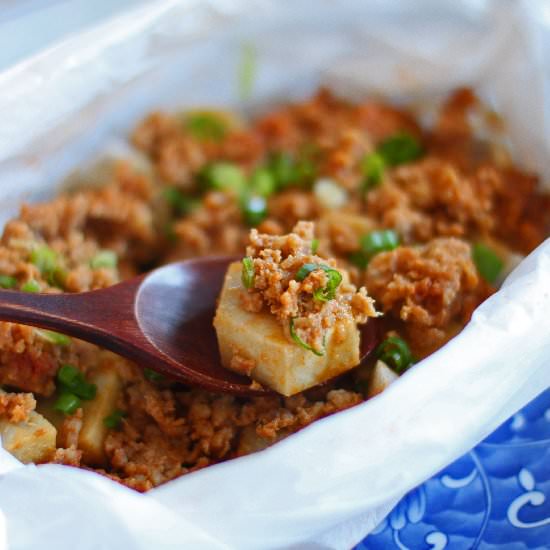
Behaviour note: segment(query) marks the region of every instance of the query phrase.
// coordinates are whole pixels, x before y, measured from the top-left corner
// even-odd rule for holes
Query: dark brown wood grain
[[[202,387],[208,390],[243,395],[266,395],[269,391],[250,388],[251,380],[221,367],[216,335],[212,323],[218,297],[228,265],[234,258],[222,257],[196,259],[166,265],[149,273],[104,289],[84,293],[64,294],[34,294],[0,289],[0,319],[54,330],[98,345],[187,384]],[[375,323],[368,322],[362,334],[362,358],[373,351],[378,338]]]

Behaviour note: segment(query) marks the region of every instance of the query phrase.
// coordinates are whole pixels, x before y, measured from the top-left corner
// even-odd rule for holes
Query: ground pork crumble
[[[81,188],[41,204],[23,205],[19,216],[6,224],[0,242],[0,286],[33,292],[77,292],[102,288],[170,261],[215,254],[242,255],[250,232],[247,255],[253,259],[254,287],[241,294],[247,311],[269,311],[288,327],[291,318],[301,339],[320,348],[324,326],[343,312],[361,323],[374,313],[372,295],[390,338],[403,338],[417,359],[435,350],[464,326],[474,309],[495,290],[497,278],[485,276],[472,258],[479,243],[489,246],[499,258],[488,259],[504,273],[509,257],[527,254],[550,233],[550,197],[538,189],[539,178],[513,165],[509,156],[474,134],[472,120],[485,120],[487,112],[471,91],[463,88],[450,95],[430,128],[423,128],[412,111],[375,99],[352,104],[322,89],[309,99],[275,108],[248,122],[228,113],[154,113],[142,120],[131,137],[139,161],[117,162],[103,187]],[[24,425],[30,413],[43,415],[57,429],[57,443],[51,461],[91,469],[142,492],[199,468],[265,448],[322,417],[357,404],[366,398],[374,361],[328,383],[287,398],[280,396],[248,398],[214,394],[177,384],[84,342],[12,323],[0,322],[0,383],[7,392],[0,394],[0,418]],[[91,381],[101,368],[116,376],[108,378],[109,408],[95,417],[100,400],[83,400],[65,416],[52,406],[64,391],[58,375],[67,366]],[[307,264],[322,264],[343,274],[333,300],[314,300],[314,295],[326,289],[332,275],[325,268],[311,270],[299,281],[295,274]],[[101,442],[95,460],[88,459],[83,440],[94,417]],[[392,230],[391,246],[369,250],[369,235]],[[242,357],[240,371],[253,369]],[[220,177],[207,179],[213,165]],[[388,143],[402,147],[388,153]],[[261,209],[250,209],[251,197]],[[323,194],[316,184],[324,181]]]
[[[312,244],[314,237],[314,223],[302,221],[297,223],[290,234],[279,236],[259,233],[256,229],[251,229],[248,246],[246,250],[247,258],[252,259],[253,273],[253,285],[242,291],[241,298],[243,308],[251,312],[260,312],[265,306],[280,321],[290,342],[293,342],[289,328],[291,320],[294,330],[303,342],[316,350],[321,350],[328,329],[334,326],[336,319],[343,320],[348,318],[359,324],[365,324],[369,317],[376,317],[376,312],[373,300],[367,294],[365,287],[358,289],[347,281],[348,275],[339,267],[334,259],[323,258],[312,252]],[[336,277],[337,285],[330,294],[325,291],[331,284],[330,276]]]

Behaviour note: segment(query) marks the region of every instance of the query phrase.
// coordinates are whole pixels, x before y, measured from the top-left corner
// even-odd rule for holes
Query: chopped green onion
[[[377,254],[381,252],[393,250],[399,246],[399,236],[394,230],[375,230],[361,237],[361,249],[349,256],[349,261],[358,267],[362,269],[366,268],[370,260]]]
[[[267,216],[267,204],[265,198],[258,196],[252,196],[246,198],[243,200],[242,209],[244,220],[248,225],[254,227],[260,224]]]
[[[316,350],[311,346],[304,342],[297,333],[294,326],[294,319],[296,318],[291,318],[289,326],[291,336],[294,341],[303,348],[314,353],[315,355],[320,356],[324,356],[324,351],[320,351]]]
[[[378,152],[386,163],[391,166],[412,162],[422,156],[423,150],[421,145],[416,138],[405,132],[402,132],[387,138],[376,148]]]
[[[42,245],[37,247],[31,252],[30,257],[30,261],[39,269],[42,274],[47,274],[52,272],[57,266],[57,253],[49,247],[45,245]]]
[[[246,179],[242,170],[236,165],[226,162],[216,162],[207,166],[201,171],[200,178],[205,187],[209,189],[220,190],[230,190],[240,194],[244,189],[246,185]]]
[[[21,291],[26,292],[32,293],[36,293],[40,292],[41,289],[39,284],[36,280],[32,279],[30,279],[21,286]]]
[[[69,364],[65,364],[58,369],[56,377],[59,382],[69,388],[72,388],[74,384],[79,378],[81,376],[81,372],[75,367]]]
[[[30,255],[30,260],[40,271],[43,276],[45,276],[49,284],[53,286],[57,286],[63,288],[67,272],[58,265],[58,254],[52,249],[44,244],[35,248]]]
[[[265,168],[258,168],[252,175],[250,181],[250,186],[253,193],[266,198],[272,195],[276,189],[276,183],[274,175],[270,171]]]
[[[326,274],[328,279],[327,286],[321,289],[316,289],[313,294],[314,298],[320,301],[328,301],[335,298],[336,290],[342,281],[342,276],[340,272],[324,264],[309,263],[302,265],[295,275],[295,280],[302,281],[312,272],[321,268]]]
[[[10,289],[14,288],[17,284],[17,279],[14,277],[6,275],[0,275],[0,287],[6,289]]]
[[[67,346],[71,344],[71,338],[63,334],[54,331],[43,329],[35,329],[35,333],[44,340],[54,345]]]
[[[53,271],[47,273],[47,280],[50,285],[55,286],[59,288],[64,288],[65,282],[67,276],[67,272],[63,269],[59,267],[55,267]]]
[[[54,409],[68,415],[75,413],[77,409],[81,406],[81,402],[79,398],[75,395],[69,392],[62,392],[56,401],[54,405]]]
[[[300,282],[304,280],[310,273],[316,270],[321,269],[326,272],[334,270],[325,264],[313,263],[306,263],[301,266],[296,273],[295,280]]]
[[[71,393],[84,400],[91,400],[95,398],[97,391],[97,385],[87,382],[82,372],[71,364],[65,364],[58,369],[56,377],[59,384],[63,389]]]
[[[294,172],[294,178],[296,183],[302,186],[306,186],[312,182],[317,174],[317,170],[315,165],[310,159],[306,158],[301,158],[295,163]]]
[[[319,245],[319,239],[315,238],[313,238],[311,244],[311,253],[315,255],[317,253]]]
[[[107,428],[112,429],[118,430],[121,426],[122,419],[128,414],[123,411],[117,409],[111,414],[104,418],[104,424]]]
[[[90,266],[92,269],[109,268],[113,269],[116,268],[118,259],[117,255],[114,251],[105,249],[106,250],[101,250],[92,258],[90,262]]]
[[[151,382],[155,383],[160,382],[164,380],[164,375],[156,371],[149,368],[144,368],[143,371],[145,378]]]
[[[255,272],[253,260],[251,257],[245,257],[242,261],[242,271],[241,278],[243,286],[248,289],[252,288],[254,285]]]
[[[257,71],[257,53],[253,44],[243,44],[241,52],[241,56],[238,68],[238,75],[239,95],[242,101],[249,99],[252,94],[255,79]]]
[[[502,259],[490,248],[482,243],[477,243],[472,246],[472,257],[479,273],[489,284],[494,284],[502,270],[504,263]]]
[[[162,196],[168,203],[178,214],[183,215],[188,214],[197,207],[200,202],[197,198],[187,196],[181,192],[177,187],[167,187],[162,192]]]
[[[294,162],[291,156],[285,152],[279,152],[272,154],[268,162],[268,168],[275,180],[276,185],[279,190],[286,187],[290,184],[295,182],[296,178],[296,174]]]
[[[194,138],[205,141],[219,141],[223,139],[227,132],[226,122],[218,115],[212,112],[203,112],[199,111],[197,112],[188,113],[185,117],[185,127]]]
[[[375,353],[376,357],[380,359],[399,374],[403,372],[413,364],[413,357],[410,348],[404,340],[395,336],[391,336],[387,338],[376,348]]]
[[[334,299],[336,294],[336,290],[342,281],[342,276],[340,272],[334,269],[330,269],[326,271],[328,279],[327,286],[322,289],[316,289],[313,294],[314,298],[320,301],[328,301]]]
[[[374,188],[380,184],[382,180],[385,168],[384,158],[379,153],[371,153],[364,157],[361,166],[365,179],[363,185],[363,190],[367,191]]]
[[[361,248],[363,252],[371,256],[371,257],[381,252],[393,250],[399,246],[399,236],[394,230],[378,230],[377,231],[373,231],[365,235],[361,239]]]

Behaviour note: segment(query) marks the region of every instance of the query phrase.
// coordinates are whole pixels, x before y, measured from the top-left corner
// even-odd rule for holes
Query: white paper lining
[[[173,1],[157,2],[79,35],[0,76],[0,177],[0,209],[4,217],[13,214],[21,200],[47,197],[67,173],[98,155],[110,140],[122,139],[138,118],[156,106],[171,108],[212,103],[239,107],[235,77],[242,42],[254,42],[261,66],[251,110],[272,100],[308,94],[322,81],[339,91],[356,97],[368,92],[389,95],[397,100],[435,98],[457,85],[471,84],[506,118],[515,157],[523,164],[550,176],[544,161],[550,150],[548,76],[542,63],[550,45],[548,25],[550,14],[539,1],[454,2],[268,1]],[[202,470],[140,495],[92,473],[53,465],[24,467],[0,450],[0,544],[5,537],[12,549],[69,547],[76,548],[349,548],[377,524],[403,494],[461,455],[549,385],[547,312],[550,305],[550,242],[545,243],[519,266],[499,293],[480,306],[467,328],[449,344],[408,373],[382,395],[362,405],[320,421],[266,451]]]

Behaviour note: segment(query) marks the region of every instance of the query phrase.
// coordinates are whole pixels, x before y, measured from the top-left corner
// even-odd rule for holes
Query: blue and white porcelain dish
[[[550,549],[550,388],[511,418],[475,448],[403,498],[390,514],[355,550],[475,550],[545,550]]]

